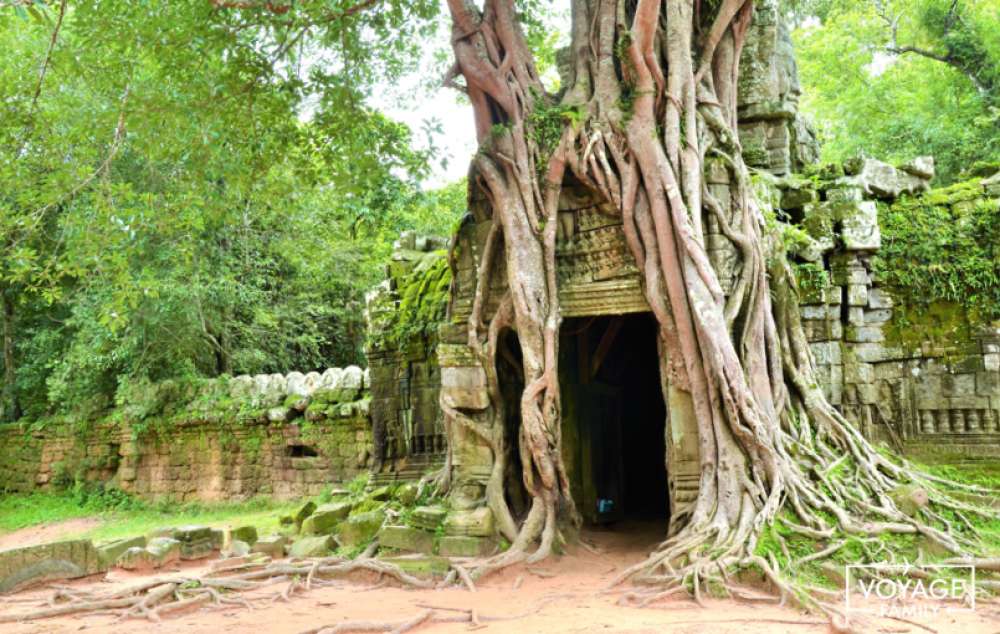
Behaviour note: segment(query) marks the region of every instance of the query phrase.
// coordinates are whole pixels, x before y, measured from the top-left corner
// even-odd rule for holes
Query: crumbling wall
[[[885,442],[906,453],[926,460],[949,461],[996,456],[1000,446],[1000,322],[974,321],[956,306],[930,298],[918,298],[926,309],[902,312],[898,304],[910,301],[911,289],[889,286],[875,259],[884,241],[878,215],[892,211],[892,207],[926,199],[953,210],[952,222],[963,222],[963,210],[979,204],[995,213],[1000,210],[1000,189],[996,178],[979,180],[957,187],[924,193],[933,174],[933,161],[925,157],[896,168],[867,158],[819,168],[812,176],[775,179],[767,184],[774,207],[808,236],[791,239],[798,272],[804,325],[827,397],[858,425],[867,437]],[[888,262],[892,266],[902,267],[922,265],[916,262]]]
[[[449,298],[451,275],[447,252],[448,242],[441,238],[405,232],[395,244],[391,260],[386,267],[384,281],[369,294],[366,301],[369,330],[367,354],[372,381],[371,398],[371,419],[373,434],[373,475],[376,483],[416,478],[443,463],[446,444],[438,398],[442,379],[437,355],[439,324],[444,320]]]
[[[783,175],[798,171],[817,160],[819,149],[815,134],[810,124],[799,111],[798,101],[801,93],[792,41],[789,30],[782,17],[777,0],[764,0],[754,4],[754,14],[740,61],[738,91],[737,95],[740,139],[743,149],[743,157],[749,166],[767,170],[777,175]]]
[[[360,368],[352,367],[320,373],[248,376],[208,381],[187,390],[187,400],[163,411],[156,405],[163,397],[181,398],[175,385],[147,386],[145,397],[126,404],[102,420],[78,422],[52,420],[39,423],[0,426],[0,490],[25,491],[66,487],[78,482],[103,483],[144,498],[180,501],[238,499],[261,495],[284,499],[317,494],[332,483],[348,480],[369,470],[372,443],[365,373]]]

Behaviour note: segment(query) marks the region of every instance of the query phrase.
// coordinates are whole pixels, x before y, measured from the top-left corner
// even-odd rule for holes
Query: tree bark
[[[470,428],[492,448],[495,463],[486,498],[512,548],[478,568],[477,575],[520,560],[544,558],[560,536],[559,510],[568,521],[578,522],[561,457],[557,353],[560,320],[555,255],[557,201],[566,173],[620,212],[628,246],[635,259],[646,299],[659,325],[661,380],[680,396],[670,401],[689,403],[699,428],[700,482],[696,502],[672,526],[667,540],[645,561],[626,571],[620,579],[692,586],[697,598],[700,584],[721,581],[729,568],[756,567],[784,591],[792,589],[775,563],[757,555],[757,541],[780,513],[806,535],[919,533],[954,552],[967,552],[972,542],[942,529],[942,523],[904,515],[887,493],[904,481],[935,490],[935,502],[945,508],[972,508],[949,495],[940,482],[876,451],[827,401],[820,390],[799,315],[795,281],[778,236],[774,235],[754,194],[738,140],[736,94],[739,57],[752,15],[752,0],[722,0],[708,16],[708,5],[690,0],[573,0],[573,80],[559,96],[545,93],[515,17],[514,0],[486,0],[482,11],[466,0],[450,0],[456,67],[473,107],[480,144],[469,183],[491,203],[492,227],[480,260],[468,339],[487,373],[493,416],[485,424],[443,404],[448,422]],[[524,486],[533,501],[523,525],[515,526],[501,489],[509,449],[502,444],[504,404],[495,372],[498,332],[515,329],[523,352],[520,447]],[[704,218],[711,216],[740,255],[736,283],[726,293],[707,253]],[[487,323],[484,315],[500,249],[504,253],[507,291]],[[709,160],[722,165],[731,183],[725,196],[710,193],[703,175]],[[836,481],[823,476],[845,459],[852,475]]]
[[[9,289],[0,291],[0,298],[2,298],[2,330],[4,375],[2,395],[3,409],[0,418],[10,421],[17,420],[21,415],[16,389],[16,365],[15,350],[16,318],[15,305]]]

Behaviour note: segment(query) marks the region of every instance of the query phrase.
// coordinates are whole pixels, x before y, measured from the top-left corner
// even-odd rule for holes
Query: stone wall
[[[800,171],[804,166],[815,162],[819,154],[818,144],[810,123],[799,113],[800,88],[793,47],[789,30],[782,17],[777,0],[764,0],[754,4],[754,14],[741,57],[738,91],[737,95],[740,139],[743,147],[743,155],[748,165],[782,175]]]
[[[196,389],[193,399],[175,411],[144,418],[129,417],[127,405],[105,419],[78,425],[61,421],[0,426],[0,490],[25,491],[65,487],[77,482],[104,483],[144,498],[181,501],[242,499],[258,495],[284,499],[317,494],[334,483],[349,480],[370,469],[372,443],[365,375],[359,367],[323,373],[247,376],[208,382]]]
[[[369,332],[367,355],[371,377],[371,418],[373,433],[373,475],[376,483],[419,477],[443,462],[446,449],[442,418],[438,402],[441,378],[437,355],[437,328],[444,315],[448,301],[451,273],[447,260],[447,240],[405,232],[396,243],[382,283],[368,294],[366,303]]]
[[[933,162],[925,157],[896,168],[867,158],[831,167],[812,178],[776,179],[772,184],[777,187],[772,198],[779,208],[808,232],[813,242],[799,246],[804,323],[823,385],[830,400],[859,425],[864,434],[924,460],[951,461],[997,456],[1000,451],[1000,323],[971,323],[960,313],[958,326],[939,339],[908,335],[907,331],[917,329],[936,319],[934,313],[907,315],[908,324],[899,318],[896,306],[908,289],[885,288],[872,262],[882,243],[878,212],[898,197],[922,193],[933,174]],[[951,207],[983,204],[1000,212],[1000,188],[996,177],[925,195],[937,204]]]

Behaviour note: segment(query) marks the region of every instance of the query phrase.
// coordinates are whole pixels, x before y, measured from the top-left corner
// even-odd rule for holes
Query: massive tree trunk
[[[0,421],[5,420],[13,421],[20,417],[20,410],[16,390],[15,329],[16,325],[15,320],[16,315],[14,302],[8,291],[0,289],[0,299],[2,299],[2,313],[0,317],[2,324],[2,338],[4,374],[2,390],[0,394]]]
[[[560,405],[557,367],[560,318],[555,267],[556,214],[560,189],[568,173],[620,211],[628,245],[637,262],[645,296],[658,322],[661,376],[689,399],[697,421],[700,452],[700,483],[697,499],[656,552],[622,577],[690,587],[722,579],[727,569],[748,565],[763,571],[781,589],[791,589],[775,563],[757,554],[757,540],[779,513],[787,510],[793,530],[821,540],[844,534],[919,533],[958,554],[967,552],[970,543],[951,534],[929,509],[920,520],[900,512],[889,493],[903,481],[931,489],[936,503],[969,509],[948,496],[939,482],[879,453],[827,401],[818,386],[798,312],[795,282],[779,241],[771,234],[753,193],[737,136],[736,90],[739,56],[752,15],[752,1],[572,0],[572,81],[557,95],[548,94],[539,79],[510,0],[486,0],[482,9],[467,0],[450,0],[456,61],[451,77],[461,76],[473,109],[481,149],[474,160],[472,183],[491,203],[493,224],[482,257],[468,336],[487,373],[495,424],[484,426],[451,409],[448,418],[471,429],[489,443],[499,464],[513,448],[503,446],[503,405],[495,372],[499,333],[509,327],[517,333],[523,354],[520,445],[524,484],[533,501],[526,520],[517,527],[502,496],[503,465],[496,466],[486,497],[513,547],[482,566],[482,572],[520,560],[546,557],[566,524],[578,521],[560,454]],[[703,224],[711,219],[741,256],[737,280],[726,295],[707,254]],[[505,270],[508,291],[487,323],[483,323],[491,277],[499,270]],[[703,172],[710,161],[722,166],[731,185],[722,198],[707,188]],[[495,266],[502,247],[506,267]]]

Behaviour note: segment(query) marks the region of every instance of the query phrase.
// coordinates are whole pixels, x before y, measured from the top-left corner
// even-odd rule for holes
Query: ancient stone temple
[[[877,206],[928,191],[934,160],[925,157],[897,167],[866,158],[816,169],[816,138],[797,110],[799,90],[790,39],[773,3],[760,3],[744,56],[740,88],[740,133],[748,163],[757,168],[757,195],[770,212],[802,230],[808,238],[796,248],[805,322],[813,356],[829,398],[870,437],[903,451],[929,458],[955,460],[994,453],[1000,443],[1000,334],[997,324],[979,324],[945,342],[906,342],[893,326],[893,295],[874,278],[872,262],[881,245]],[[574,183],[566,182],[559,204],[557,260],[562,318],[559,355],[563,450],[575,501],[586,521],[600,523],[627,517],[672,517],[695,499],[698,482],[698,431],[685,395],[662,382],[658,372],[656,326],[643,295],[617,212]],[[403,346],[375,345],[371,352],[374,436],[383,438],[377,472],[381,479],[403,478],[444,462],[446,428],[452,450],[452,508],[448,530],[487,536],[493,531],[483,497],[495,461],[489,446],[463,425],[447,425],[437,399],[476,421],[491,407],[484,370],[467,344],[467,323],[476,291],[477,273],[491,217],[486,200],[474,199],[453,240],[450,297],[443,301],[441,325]],[[446,262],[447,255],[426,240],[408,234],[401,240],[385,284],[369,301],[376,333],[386,329],[378,318],[401,308],[431,261]],[[497,370],[505,400],[509,447],[515,447],[505,479],[505,496],[515,516],[527,509],[516,448],[521,389],[517,336],[510,332],[503,340]],[[705,219],[709,254],[727,292],[739,274],[735,247],[721,233],[713,218]],[[937,193],[941,205],[998,204],[999,186],[986,180],[964,191]],[[709,165],[709,187],[729,192],[726,169]],[[484,320],[494,313],[505,288],[497,285],[486,292]],[[502,270],[491,278],[504,285]]]
[[[451,499],[420,529],[433,532],[439,524],[467,552],[480,552],[496,534],[484,491],[496,463],[490,447],[471,430],[444,418],[454,409],[473,420],[485,420],[491,409],[484,369],[467,344],[467,327],[491,212],[485,200],[473,199],[450,239],[404,234],[397,243],[383,282],[367,297],[368,367],[329,368],[325,371],[212,379],[190,384],[163,382],[100,421],[44,421],[0,427],[0,483],[0,491],[64,487],[80,481],[99,482],[145,498],[185,501],[271,496],[283,499],[310,496],[370,472],[370,486],[417,478],[442,467],[451,448]],[[793,233],[787,241],[799,285],[802,315],[814,362],[828,398],[870,438],[928,462],[988,460],[1000,455],[1000,323],[979,321],[936,301],[925,315],[905,314],[906,290],[880,279],[879,254],[884,244],[879,216],[906,213],[907,205],[930,204],[961,223],[973,209],[1000,214],[1000,174],[928,192],[935,166],[928,156],[895,167],[866,157],[818,167],[813,136],[797,109],[798,87],[790,40],[773,3],[759,3],[744,57],[740,87],[740,131],[758,197],[767,220],[783,220]],[[575,503],[588,523],[635,517],[677,518],[696,495],[698,478],[698,431],[684,395],[659,377],[656,332],[617,213],[576,183],[567,182],[559,202],[557,256],[562,322],[559,344],[563,450]],[[518,454],[519,396],[523,390],[517,336],[503,335],[497,370],[504,399],[508,447],[514,447],[503,481],[508,505],[518,515],[526,503]],[[712,216],[704,222],[708,253],[726,291],[739,276],[739,259]],[[485,318],[495,313],[506,275],[500,270],[485,295]],[[707,185],[721,194],[730,190],[725,168],[708,163]]]

